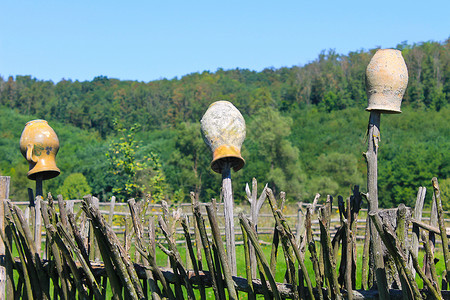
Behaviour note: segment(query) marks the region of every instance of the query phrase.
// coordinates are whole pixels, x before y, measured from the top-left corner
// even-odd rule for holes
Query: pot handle
[[[34,145],[32,144],[28,144],[27,147],[26,157],[27,161],[35,163],[37,163],[38,160],[36,156],[34,155],[33,154]]]

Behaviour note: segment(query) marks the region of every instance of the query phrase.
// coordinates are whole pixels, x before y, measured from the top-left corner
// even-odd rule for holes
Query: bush
[[[64,199],[68,200],[69,199],[79,199],[85,195],[90,194],[92,190],[87,181],[84,175],[80,173],[72,173],[65,179],[63,185],[58,190],[58,194],[62,195]]]

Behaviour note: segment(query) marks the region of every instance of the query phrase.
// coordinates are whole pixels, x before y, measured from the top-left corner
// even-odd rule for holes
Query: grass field
[[[284,282],[284,278],[286,267],[283,252],[280,245],[278,252],[276,273],[275,276],[276,281],[280,283]],[[244,247],[241,245],[236,247],[236,255],[238,275],[245,278],[246,277],[245,270],[246,265],[245,264]],[[357,248],[357,261],[356,284],[356,289],[361,289],[362,269],[361,271],[362,263],[362,257],[363,245],[359,244]],[[445,267],[441,249],[437,249],[436,258],[440,259],[436,266],[436,270],[439,277],[441,280]],[[313,286],[315,286],[315,278],[312,263],[310,259],[310,255],[308,251],[306,251],[305,262]],[[167,265],[167,258],[161,251],[157,251],[158,265],[163,266]],[[270,261],[271,245],[262,245],[262,248],[268,261]],[[207,290],[208,299],[214,299],[214,295],[211,288]],[[422,281],[417,274],[416,279],[420,289],[423,287]],[[419,262],[423,262],[424,251],[419,251]],[[185,253],[185,248],[180,246],[179,249],[181,256],[184,257]],[[339,268],[340,256],[337,259],[337,269]],[[321,244],[316,243],[317,250],[319,250]]]

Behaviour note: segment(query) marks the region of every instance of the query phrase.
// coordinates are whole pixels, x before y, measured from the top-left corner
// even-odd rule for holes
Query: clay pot
[[[231,103],[227,101],[218,101],[211,104],[201,119],[201,129],[205,143],[208,145],[213,153],[213,159],[211,163],[212,170],[220,174],[225,162],[230,163],[234,171],[237,171],[243,167],[245,162],[241,155],[241,147],[244,141],[246,134],[246,130],[245,121],[242,115],[236,107]]]
[[[368,106],[365,110],[370,111],[375,110],[383,113],[401,113],[401,102],[407,86],[408,80],[408,72],[407,67],[400,51],[392,49],[380,49],[374,55],[366,69],[366,90],[368,98]]]
[[[59,175],[60,171],[56,164],[55,158],[59,148],[59,141],[55,132],[48,124],[46,120],[32,120],[27,123],[22,133],[20,140],[20,148],[22,155],[26,158],[29,163],[29,171],[27,175],[29,179],[34,180],[40,178],[44,180],[53,178]]]

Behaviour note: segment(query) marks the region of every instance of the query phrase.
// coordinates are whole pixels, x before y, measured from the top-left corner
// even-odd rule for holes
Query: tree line
[[[303,66],[276,69],[268,68],[260,72],[243,69],[208,71],[190,74],[180,78],[166,79],[149,82],[125,81],[99,76],[90,81],[81,82],[64,79],[57,83],[39,80],[30,76],[0,77],[0,102],[3,119],[0,123],[3,136],[0,146],[0,169],[3,173],[21,177],[27,168],[15,146],[25,123],[31,118],[46,118],[60,136],[61,146],[58,162],[63,164],[61,177],[47,183],[49,191],[61,190],[70,174],[81,174],[86,178],[87,190],[105,199],[114,192],[125,198],[131,196],[141,197],[150,194],[156,199],[170,197],[182,201],[186,201],[190,190],[205,198],[219,197],[220,177],[209,170],[210,154],[201,138],[198,121],[210,103],[217,100],[228,100],[240,109],[247,122],[247,138],[243,148],[243,155],[247,163],[243,170],[232,175],[237,198],[245,196],[243,188],[254,176],[261,182],[268,182],[276,191],[285,190],[292,199],[307,201],[316,193],[349,194],[351,185],[364,183],[365,165],[361,155],[368,114],[363,112],[367,102],[364,76],[367,64],[377,49],[353,51],[344,56],[332,50],[321,52],[317,59]],[[449,131],[447,119],[450,99],[450,62],[449,39],[444,42],[427,42],[411,45],[401,43],[395,47],[402,52],[409,70],[409,82],[402,106],[403,115],[382,117],[382,146],[380,154],[380,195],[386,195],[381,201],[384,206],[411,201],[418,185],[427,183],[434,175],[446,180],[449,176]],[[17,178],[17,195],[26,196],[25,186],[31,184],[23,178]],[[117,163],[124,168],[117,170]],[[132,173],[123,172],[133,168]]]

